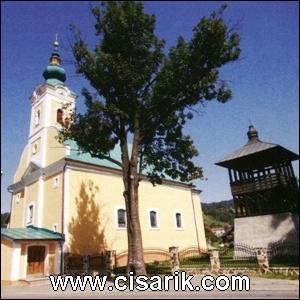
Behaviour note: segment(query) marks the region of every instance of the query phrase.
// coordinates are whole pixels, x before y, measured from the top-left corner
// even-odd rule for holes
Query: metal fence
[[[237,260],[256,260],[256,252],[255,248],[249,246],[244,244],[235,244],[234,247],[234,259]]]
[[[88,255],[89,256],[76,255],[72,254],[72,255],[68,254],[65,258],[65,272],[68,273],[74,274],[75,273],[81,273],[85,271],[89,272],[95,270],[99,271],[105,269],[106,265],[105,264],[105,254],[103,253],[104,254]]]
[[[298,242],[278,241],[269,245],[268,250],[268,256],[270,259],[276,257],[299,257],[299,244]]]

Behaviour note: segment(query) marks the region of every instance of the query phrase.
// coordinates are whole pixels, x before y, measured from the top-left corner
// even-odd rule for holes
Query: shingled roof
[[[248,137],[248,142],[242,147],[235,151],[216,163],[218,165],[223,167],[234,168],[239,165],[245,165],[246,161],[248,161],[255,164],[259,159],[261,164],[263,160],[266,164],[271,162],[275,157],[277,162],[284,161],[291,161],[296,160],[300,157],[298,155],[283,147],[277,144],[269,143],[264,142],[259,139],[257,130],[255,129],[253,125],[250,125],[247,133]]]

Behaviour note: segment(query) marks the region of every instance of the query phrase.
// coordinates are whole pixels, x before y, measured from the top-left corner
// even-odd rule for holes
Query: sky
[[[232,100],[224,104],[213,102],[207,103],[200,114],[187,124],[185,130],[194,140],[199,155],[195,160],[196,164],[203,167],[205,179],[195,181],[196,187],[202,190],[201,201],[207,203],[231,199],[231,195],[227,169],[214,165],[217,161],[244,145],[247,141],[246,134],[250,121],[259,132],[259,136],[263,141],[279,144],[299,154],[299,4],[295,1],[253,1],[246,2],[228,1],[228,7],[225,13],[225,19],[231,24],[238,24],[238,31],[241,37],[241,57],[238,61],[225,66],[221,71],[222,78],[227,80],[233,92]],[[78,94],[77,106],[81,111],[84,107],[81,89],[88,86],[87,82],[75,73],[70,48],[71,34],[68,28],[70,24],[74,24],[81,29],[83,35],[91,44],[95,43],[94,20],[89,10],[90,1],[26,1],[22,2],[12,1],[1,1],[1,169],[3,173],[1,180],[1,212],[9,211],[10,203],[10,195],[7,191],[7,186],[11,184],[23,149],[28,140],[31,105],[29,99],[35,87],[44,82],[42,74],[48,63],[55,34],[59,34],[60,51],[67,77],[66,85]],[[186,1],[168,2],[149,1],[144,3],[145,11],[156,16],[156,35],[166,40],[166,49],[175,44],[179,34],[188,39],[192,36],[192,30],[202,16],[206,16],[213,10],[218,8],[223,3],[210,1],[192,2]],[[299,176],[298,161],[294,165],[296,175]]]

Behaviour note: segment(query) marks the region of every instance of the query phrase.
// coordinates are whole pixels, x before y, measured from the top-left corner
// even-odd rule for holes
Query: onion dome
[[[57,41],[57,36],[56,34],[56,38],[53,44],[54,46],[50,59],[50,62],[43,73],[43,76],[48,84],[56,85],[57,84],[62,84],[64,83],[66,79],[66,75],[65,71],[61,66],[61,60],[60,55],[58,50],[59,44],[58,39]]]
[[[247,133],[248,139],[250,141],[258,141],[258,132],[254,127],[253,125],[250,125]]]

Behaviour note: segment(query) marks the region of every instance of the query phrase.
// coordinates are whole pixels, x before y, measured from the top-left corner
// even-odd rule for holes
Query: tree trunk
[[[129,176],[128,181],[129,190],[128,197],[125,196],[126,207],[127,217],[127,224],[128,246],[128,252],[127,271],[127,275],[129,272],[133,272],[134,275],[146,275],[146,271],[144,262],[142,237],[139,216],[138,190],[138,183],[137,179],[131,179]]]
[[[127,141],[126,134],[121,141],[122,162],[123,172],[124,194],[126,207],[127,225],[128,249],[127,274],[128,276],[131,271],[135,276],[140,275],[146,275],[146,271],[144,262],[142,237],[140,224],[139,213],[138,193],[139,183],[139,178],[137,169],[138,165],[138,149],[140,136],[138,126],[138,118],[136,118],[135,128],[136,128],[133,141],[131,157],[129,160]]]

